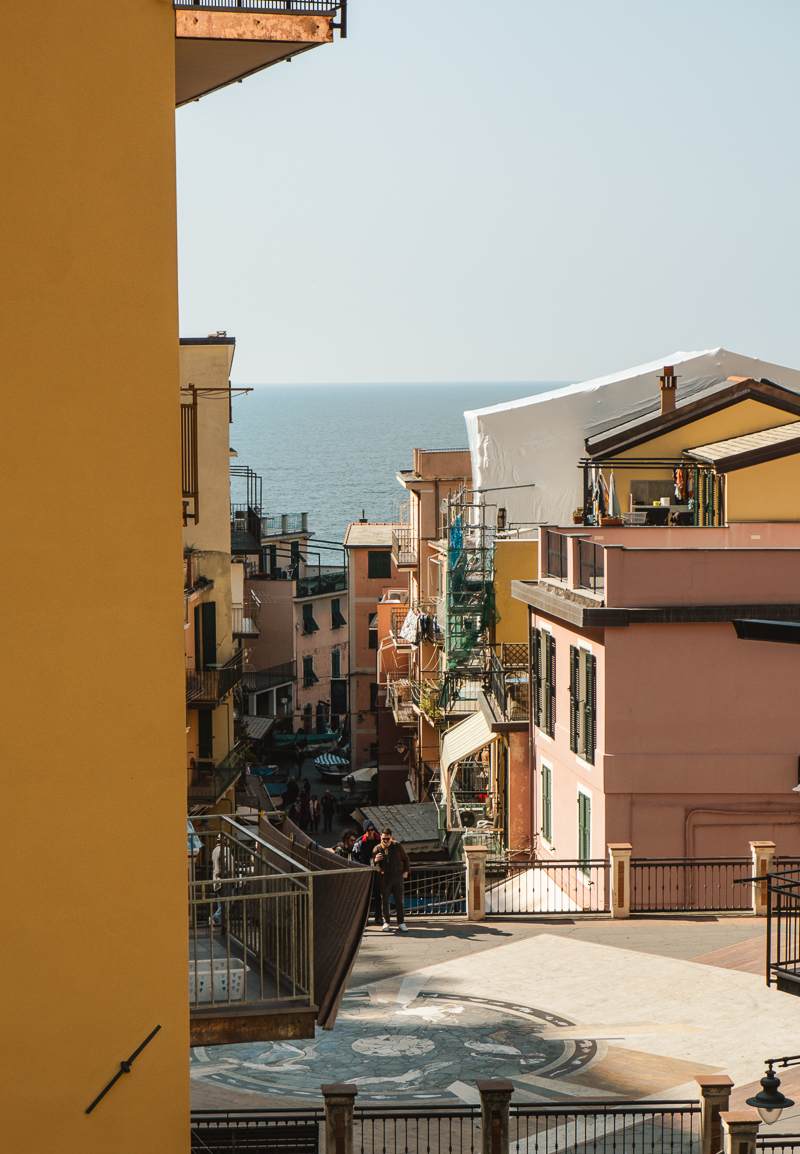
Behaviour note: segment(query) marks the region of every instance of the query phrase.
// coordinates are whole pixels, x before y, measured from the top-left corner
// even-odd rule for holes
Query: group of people
[[[375,866],[377,871],[373,887],[372,908],[376,925],[381,925],[382,932],[391,932],[391,903],[393,899],[398,930],[406,933],[404,902],[404,880],[409,876],[410,860],[403,846],[394,840],[391,829],[385,827],[379,834],[372,822],[367,821],[364,826],[364,833],[359,838],[353,830],[346,831],[334,851],[337,855],[366,866]]]
[[[300,787],[292,778],[288,783],[283,799],[288,815],[295,824],[306,833],[319,831],[320,819],[323,823],[323,832],[332,831],[333,818],[336,812],[336,801],[330,790],[326,790],[321,800],[311,790],[310,782],[306,778]]]

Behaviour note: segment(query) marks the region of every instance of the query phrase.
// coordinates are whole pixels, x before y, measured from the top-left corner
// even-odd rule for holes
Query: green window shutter
[[[368,551],[368,578],[373,579],[391,579],[391,553],[388,550],[384,551]]]
[[[319,681],[314,671],[313,656],[303,657],[303,677],[304,687],[309,687]]]
[[[199,758],[205,760],[213,758],[213,711],[209,710],[198,710],[198,754]]]
[[[543,765],[541,770],[542,784],[542,833],[544,837],[548,842],[552,842],[552,770],[547,766]]]
[[[341,656],[340,651],[334,650],[331,655],[331,677],[338,680],[341,676]]]
[[[202,660],[202,641],[201,610],[199,605],[194,606],[194,635],[195,657],[195,670],[201,671],[203,667]]]
[[[211,664],[215,664],[217,659],[216,628],[216,605],[214,601],[201,603],[202,623],[201,631],[202,637],[202,668],[207,669]]]
[[[340,605],[340,598],[331,599],[332,628],[337,628],[346,625],[346,621],[341,612]]]
[[[550,737],[555,737],[556,712],[556,642],[554,637],[548,633],[547,673],[548,677],[548,727],[547,732]]]
[[[313,617],[313,604],[307,603],[303,605],[303,634],[310,634],[318,630],[318,626]]]
[[[589,861],[591,856],[591,797],[581,792],[578,795],[578,859],[583,862]]]
[[[579,691],[580,683],[579,660],[579,651],[577,647],[570,645],[570,748],[572,752],[578,753],[579,732]]]
[[[532,700],[531,704],[533,721],[536,726],[541,727],[542,721],[542,665],[541,642],[541,631],[537,628],[533,628],[530,636],[531,650]]]
[[[585,677],[586,693],[584,705],[585,731],[585,748],[582,754],[587,762],[594,765],[594,756],[596,744],[596,658],[587,651],[584,655],[585,659]]]

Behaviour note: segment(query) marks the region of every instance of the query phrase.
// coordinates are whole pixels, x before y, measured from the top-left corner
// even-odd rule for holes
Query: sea
[[[397,471],[413,468],[413,448],[439,449],[468,448],[464,411],[530,396],[570,382],[511,382],[507,383],[255,385],[250,393],[234,396],[231,446],[237,453],[236,465],[248,465],[263,478],[263,505],[268,515],[307,513],[316,541],[342,544],[349,523],[365,515],[369,521],[393,521],[407,496],[397,479]],[[232,501],[245,500],[236,477],[232,484]],[[335,558],[322,558],[322,563],[335,563]]]

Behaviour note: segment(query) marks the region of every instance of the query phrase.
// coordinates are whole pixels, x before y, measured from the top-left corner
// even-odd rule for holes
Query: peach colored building
[[[800,647],[739,638],[736,622],[753,620],[800,621],[800,524],[750,522],[715,528],[600,528],[541,529],[538,580],[513,582],[513,595],[529,606],[532,665],[532,821],[541,855],[567,859],[603,857],[608,842],[631,842],[634,856],[651,858],[744,855],[749,840],[774,840],[782,853],[800,854],[800,800],[797,795],[800,715],[795,703],[800,676]]]

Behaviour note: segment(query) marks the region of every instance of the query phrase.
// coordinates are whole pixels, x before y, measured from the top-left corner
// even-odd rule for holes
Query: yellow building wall
[[[503,540],[496,543],[494,559],[496,606],[499,618],[495,628],[495,642],[525,642],[528,635],[528,608],[524,603],[511,597],[511,581],[516,580],[535,580],[538,572],[538,542],[534,540]]]
[[[4,231],[2,509],[4,630],[0,756],[5,823],[2,974],[4,1039],[0,1059],[2,1149],[9,1154],[50,1149],[63,1154],[170,1154],[189,1150],[188,1008],[185,757],[181,585],[180,468],[174,124],[174,10],[162,0],[63,0],[46,6],[4,5],[0,89],[3,109],[0,208]],[[90,1116],[84,1110],[157,1024],[161,1031]]]
[[[627,458],[680,458],[685,450],[789,423],[793,419],[790,414],[752,399],[748,399],[733,406],[662,435],[617,455],[620,460]],[[630,471],[615,465],[613,469],[621,511],[627,513],[629,506],[630,484],[632,480],[672,479],[672,470],[645,470],[633,466]],[[604,475],[608,481],[612,469],[604,468]],[[579,493],[576,506],[582,502]]]
[[[800,454],[757,465],[729,473],[726,477],[726,500],[727,518],[729,522],[766,521],[800,521]]]

